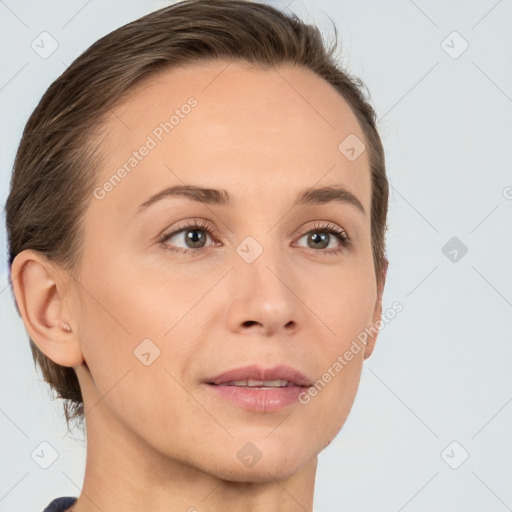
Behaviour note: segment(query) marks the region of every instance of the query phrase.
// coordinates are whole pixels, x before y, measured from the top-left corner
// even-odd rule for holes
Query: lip
[[[270,381],[280,379],[285,380],[291,383],[295,386],[308,387],[314,383],[298,370],[286,365],[280,365],[269,368],[264,368],[257,365],[250,365],[229,370],[211,378],[206,379],[205,382],[209,384],[217,384],[240,380],[253,380]]]
[[[207,390],[237,406],[243,409],[265,413],[274,412],[297,403],[300,394],[305,392],[308,387],[312,385],[312,381],[299,371],[288,366],[281,365],[270,368],[264,368],[253,365],[230,370],[208,379],[203,382]],[[248,387],[232,385],[218,385],[224,383],[241,380],[248,380],[269,381],[281,379],[288,381],[288,385],[284,387]]]

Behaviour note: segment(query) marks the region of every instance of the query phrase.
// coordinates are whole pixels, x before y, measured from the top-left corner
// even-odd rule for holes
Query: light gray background
[[[326,34],[333,34],[327,14],[335,21],[340,33],[344,64],[366,82],[380,117],[379,126],[385,147],[391,188],[388,251],[390,263],[383,310],[398,300],[405,308],[381,331],[374,354],[365,362],[359,391],[348,421],[332,444],[320,455],[315,496],[316,512],[339,511],[476,511],[497,512],[512,510],[512,347],[510,331],[512,316],[512,147],[510,143],[512,104],[512,1],[425,1],[293,1],[287,7],[307,21],[318,23]],[[16,312],[7,283],[5,227],[2,216],[0,272],[0,325],[2,333],[0,404],[0,511],[42,510],[53,497],[79,494],[85,468],[85,441],[67,437],[60,402],[51,401],[48,389],[34,369],[25,330]],[[0,87],[1,135],[0,200],[5,203],[14,155],[25,121],[48,86],[85,48],[112,29],[167,4],[162,1],[66,0],[47,2],[0,0],[2,55]],[[54,54],[43,60],[30,46],[43,30],[49,32],[59,45]],[[45,440],[58,451],[58,459],[45,471],[30,456]],[[441,249],[454,236],[469,249],[454,262]],[[470,47],[454,59],[463,47],[463,40],[450,34],[456,30]],[[460,462],[467,451],[470,457],[457,469],[451,468]]]

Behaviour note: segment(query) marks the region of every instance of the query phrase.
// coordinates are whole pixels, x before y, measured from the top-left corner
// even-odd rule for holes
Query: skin
[[[27,330],[40,349],[54,362],[75,368],[84,398],[88,444],[85,481],[74,511],[234,511],[263,512],[312,511],[317,456],[341,430],[355,399],[363,363],[375,346],[376,336],[306,405],[297,403],[275,412],[247,411],[212,395],[201,382],[223,371],[255,362],[264,366],[288,364],[316,381],[349,347],[358,334],[381,318],[382,289],[377,288],[372,259],[370,224],[371,186],[367,153],[350,162],[337,147],[351,133],[364,140],[362,130],[345,100],[326,82],[308,70],[287,66],[268,71],[239,63],[212,61],[165,72],[134,92],[105,122],[102,140],[104,162],[98,182],[100,187],[171,113],[193,95],[199,103],[102,201],[92,197],[84,219],[84,253],[76,279],[40,254],[29,249],[17,255],[12,268],[16,298]],[[181,226],[188,219],[208,220],[216,229],[214,236],[202,231],[206,243],[198,254],[173,253],[157,241],[159,234]],[[234,198],[234,206],[206,205],[181,197],[166,198],[135,215],[138,206],[165,187],[184,184],[226,189]],[[348,202],[291,207],[298,193],[306,187],[342,184],[364,205],[366,217]],[[353,241],[344,249],[333,234],[327,248],[319,248],[307,238],[316,220],[340,226]],[[254,238],[264,250],[253,263],[247,263],[235,250],[248,235]],[[147,367],[132,352],[147,337],[160,349],[160,356]],[[248,469],[236,454],[249,441],[263,454],[256,464]],[[183,232],[166,241],[168,247],[189,248]],[[341,247],[341,254],[327,254],[326,250]]]

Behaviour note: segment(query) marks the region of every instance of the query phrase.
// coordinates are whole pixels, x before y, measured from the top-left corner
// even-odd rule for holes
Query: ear
[[[29,336],[43,353],[50,359],[60,365],[70,367],[80,365],[83,360],[81,348],[76,331],[72,326],[73,320],[64,300],[66,292],[69,288],[69,275],[57,267],[44,255],[30,248],[19,253],[15,258],[11,267],[11,280],[17,306]]]
[[[364,359],[367,359],[372,353],[375,347],[376,342],[378,334],[378,330],[374,332],[377,327],[377,322],[381,320],[382,310],[382,299],[386,278],[389,262],[387,258],[384,258],[381,275],[381,283],[377,291],[377,297],[374,312],[372,318],[372,325],[373,329],[369,329],[371,334],[368,336],[367,343],[365,347]]]

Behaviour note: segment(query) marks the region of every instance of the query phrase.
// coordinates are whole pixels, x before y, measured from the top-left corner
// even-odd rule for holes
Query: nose
[[[298,331],[301,327],[301,322],[305,317],[304,304],[293,289],[298,287],[296,276],[290,268],[286,267],[282,257],[273,256],[269,250],[265,250],[256,261],[248,263],[237,256],[231,275],[232,286],[227,314],[228,325],[231,331],[246,334],[257,333],[265,337],[290,335]]]

